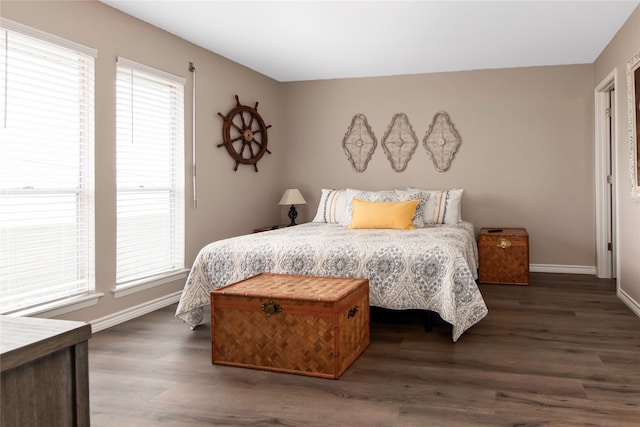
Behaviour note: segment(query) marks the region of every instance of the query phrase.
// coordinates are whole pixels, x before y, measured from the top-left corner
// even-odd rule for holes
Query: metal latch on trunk
[[[266,303],[263,303],[261,307],[266,316],[268,317],[274,314],[278,313],[282,311],[282,307],[278,304],[273,302],[274,301],[270,301]]]

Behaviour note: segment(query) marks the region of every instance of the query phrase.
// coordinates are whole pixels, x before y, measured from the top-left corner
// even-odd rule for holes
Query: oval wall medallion
[[[387,157],[391,163],[393,169],[397,172],[401,172],[405,170],[418,144],[418,140],[408,120],[407,116],[403,113],[399,113],[394,115],[390,124],[382,140],[382,145]]]
[[[446,112],[439,112],[434,115],[432,123],[427,131],[423,141],[424,146],[429,156],[432,160],[436,169],[442,172],[448,169],[461,141],[459,136],[453,125],[450,121]]]
[[[369,125],[365,116],[361,114],[356,114],[353,118],[350,126],[343,140],[343,148],[354,170],[358,172],[363,172],[367,167],[369,161],[377,146],[377,140]]]

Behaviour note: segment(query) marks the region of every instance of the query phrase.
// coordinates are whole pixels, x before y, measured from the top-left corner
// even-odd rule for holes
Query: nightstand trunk
[[[482,228],[478,236],[479,258],[479,282],[485,283],[529,285],[529,240],[527,231],[523,228]]]

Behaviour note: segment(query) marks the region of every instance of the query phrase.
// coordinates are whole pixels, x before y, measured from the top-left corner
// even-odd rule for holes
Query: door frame
[[[619,266],[613,264],[617,257],[618,230],[616,226],[617,221],[617,176],[616,169],[617,161],[615,137],[620,134],[615,117],[615,107],[618,103],[618,93],[615,89],[619,86],[617,80],[617,69],[613,69],[596,87],[594,91],[595,111],[595,139],[595,171],[594,175],[595,181],[596,259],[596,273],[599,278],[613,278]],[[610,100],[610,93],[614,89],[614,97],[611,107],[614,114],[611,127],[606,113]],[[611,164],[611,183],[606,182],[609,172],[609,160]],[[611,254],[608,248],[608,242],[612,243]],[[611,201],[609,196],[611,186]],[[611,137],[611,145],[608,144]]]

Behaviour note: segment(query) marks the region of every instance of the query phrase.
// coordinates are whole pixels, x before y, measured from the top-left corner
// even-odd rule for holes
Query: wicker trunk
[[[337,379],[370,344],[369,313],[369,288],[367,279],[333,278],[263,273],[211,292],[212,363]]]
[[[529,243],[527,231],[523,228],[510,228],[500,229],[482,228],[478,236],[479,256],[479,282],[487,283],[529,285]],[[501,230],[494,232],[489,230]]]

